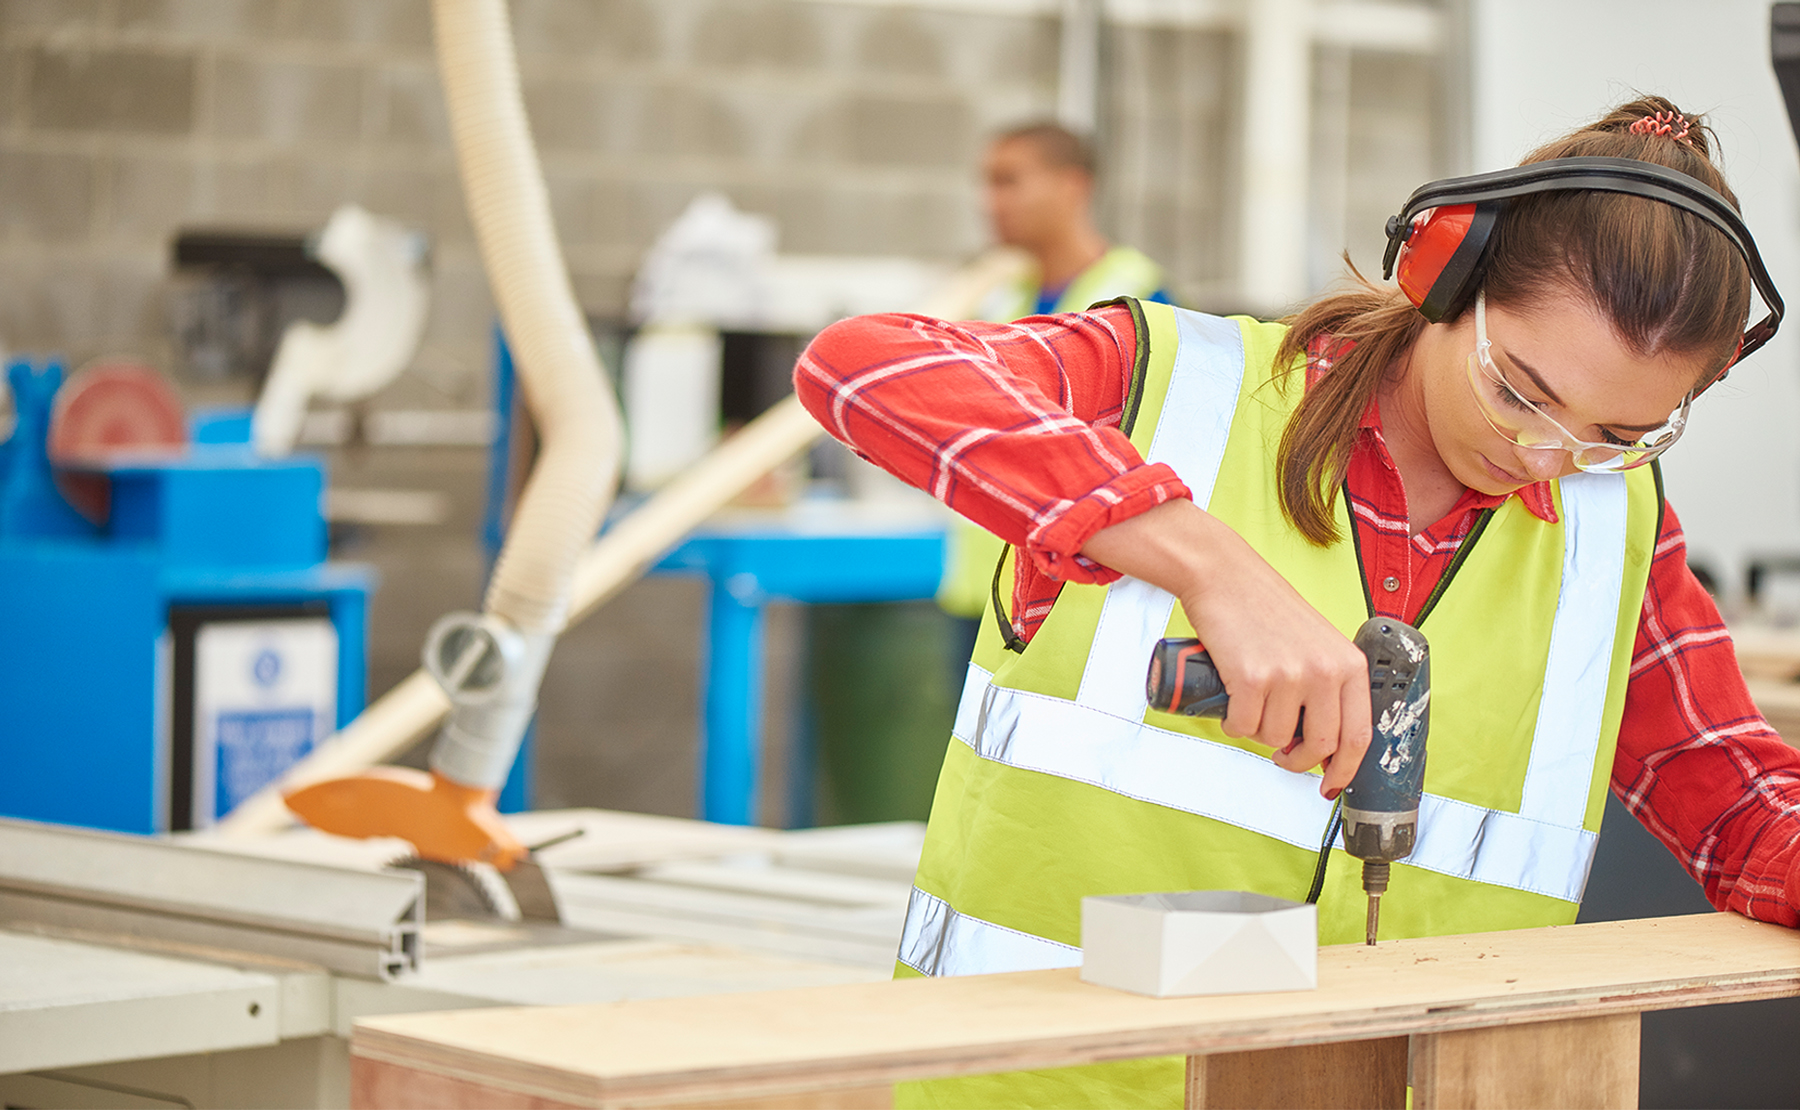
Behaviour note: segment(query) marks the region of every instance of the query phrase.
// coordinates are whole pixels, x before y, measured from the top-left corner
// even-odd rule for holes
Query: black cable
[[[1316,904],[1321,895],[1327,871],[1331,850],[1338,836],[1342,822],[1341,816],[1342,798],[1341,794],[1334,804],[1322,843],[1311,887],[1305,901],[1310,904]]]

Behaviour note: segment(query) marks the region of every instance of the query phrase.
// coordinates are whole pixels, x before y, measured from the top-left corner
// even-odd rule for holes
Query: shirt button
[[[1387,576],[1381,583],[1384,590],[1388,592],[1394,592],[1398,590],[1400,586],[1400,580],[1395,576]]]

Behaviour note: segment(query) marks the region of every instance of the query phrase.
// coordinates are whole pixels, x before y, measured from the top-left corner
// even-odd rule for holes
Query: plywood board
[[[1405,1035],[1800,995],[1800,933],[1730,915],[1703,915],[1322,948],[1316,992],[1152,1000],[1081,983],[1075,969],[832,987],[709,998],[546,1009],[497,1009],[374,1019],[357,1025],[352,1051],[364,1059],[445,1074],[524,1095],[580,1105],[624,1105],[868,1086],[910,1078],[1049,1067],[1167,1054],[1200,1054]]]
[[[1185,1106],[1192,1110],[1286,1110],[1297,1106],[1314,1110],[1402,1110],[1406,1105],[1410,1040],[1404,1036],[1188,1057]]]
[[[1528,1110],[1559,1106],[1568,1110],[1634,1110],[1638,1105],[1640,1021],[1637,1014],[1615,1014],[1564,1021],[1419,1035],[1412,1038],[1413,1105],[1419,1110]]]

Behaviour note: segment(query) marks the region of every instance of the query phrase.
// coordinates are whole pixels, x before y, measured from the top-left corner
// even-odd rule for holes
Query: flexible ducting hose
[[[792,395],[729,438],[595,542],[578,564],[570,621],[579,620],[625,588],[702,521],[765,474],[805,448],[823,432]],[[223,818],[213,831],[221,835],[247,837],[280,830],[293,820],[282,795],[340,776],[353,775],[402,753],[439,722],[451,708],[441,685],[420,669],[371,704],[348,727]],[[1027,261],[1014,253],[993,251],[955,273],[915,310],[927,315],[954,319],[966,317],[994,289],[1020,278]]]
[[[538,460],[523,490],[488,588],[484,610],[518,630],[524,646],[502,704],[456,707],[433,755],[433,766],[459,783],[494,788],[504,778],[530,716],[551,642],[565,624],[577,561],[593,539],[619,479],[621,420],[570,282],[553,226],[549,200],[524,107],[505,0],[434,0],[434,18],[439,64],[460,173],[480,253],[540,440]]]

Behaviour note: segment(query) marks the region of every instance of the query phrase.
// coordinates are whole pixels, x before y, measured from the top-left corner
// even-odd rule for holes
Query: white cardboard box
[[[1254,893],[1227,891],[1189,892],[1087,897],[1082,900],[1082,979],[1088,982],[1157,997],[1309,990],[1317,986],[1317,906]]]

